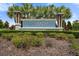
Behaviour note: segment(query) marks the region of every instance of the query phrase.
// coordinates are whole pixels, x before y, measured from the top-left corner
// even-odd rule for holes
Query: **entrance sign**
[[[22,29],[20,28],[31,29],[35,29],[33,28],[38,29],[62,29],[62,18],[63,14],[61,13],[56,14],[55,19],[42,19],[44,18],[40,19],[27,19],[26,17],[24,18],[22,17],[22,13],[20,11],[16,11],[14,12],[15,20],[16,26],[15,24],[17,30],[18,29]],[[57,24],[56,22],[57,20]]]

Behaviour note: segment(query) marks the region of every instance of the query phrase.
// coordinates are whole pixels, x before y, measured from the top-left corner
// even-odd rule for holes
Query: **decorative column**
[[[19,11],[15,11],[14,14],[15,24],[15,28],[16,30],[20,28],[21,28],[21,22],[20,24],[21,20],[21,12]]]
[[[59,13],[56,15],[57,25],[59,28],[62,28],[62,18],[63,14],[61,13]]]

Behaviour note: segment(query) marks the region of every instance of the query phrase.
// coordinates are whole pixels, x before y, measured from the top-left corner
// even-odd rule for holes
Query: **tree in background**
[[[70,21],[68,21],[67,24],[67,28],[68,30],[72,30],[72,26]]]
[[[72,29],[75,30],[79,30],[79,23],[77,22],[73,22],[73,24]]]
[[[0,29],[2,29],[4,25],[2,20],[0,20]]]
[[[4,28],[9,28],[9,23],[6,21],[4,24]]]
[[[66,29],[66,23],[64,19],[62,22],[62,26],[65,31]]]

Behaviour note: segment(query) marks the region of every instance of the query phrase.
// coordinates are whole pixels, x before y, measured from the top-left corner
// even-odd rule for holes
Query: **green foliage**
[[[75,54],[73,55],[79,56],[79,40],[77,39],[73,40],[72,41],[71,48],[74,49],[73,53]]]
[[[62,26],[65,31],[66,29],[66,23],[63,19],[62,24]]]
[[[32,35],[32,33],[30,32],[26,32],[23,34],[28,35]]]
[[[79,49],[79,43],[78,43],[74,41],[71,46],[71,47],[75,49]]]
[[[67,29],[70,30],[72,30],[72,25],[70,21],[68,21],[67,25]]]
[[[75,39],[76,39],[74,35],[72,34],[67,34],[66,36],[68,37],[68,41],[72,43],[72,41],[73,43]]]
[[[54,38],[56,37],[57,33],[49,33],[48,36]]]
[[[4,24],[4,28],[9,28],[9,23],[6,21]]]
[[[44,38],[39,38],[36,36],[35,35],[31,42],[32,44],[32,46],[36,46],[37,47],[42,46],[44,42]]]
[[[78,37],[79,39],[79,32],[75,33],[77,32],[73,33],[77,39]]]
[[[0,20],[0,28],[2,29],[4,26],[3,22],[4,21]]]
[[[56,38],[59,40],[71,40],[75,39],[75,37],[74,33],[68,34],[70,33],[49,33],[49,37]]]
[[[21,38],[18,36],[14,36],[12,39],[13,44],[18,48],[21,48],[23,44],[23,43],[22,40],[23,42],[22,38]]]
[[[11,6],[8,8],[8,11],[11,11],[7,13],[10,18],[13,18],[14,17],[13,13],[14,11],[21,11],[22,13],[24,13],[24,16],[27,15],[27,17],[24,18],[37,18],[38,19],[38,18],[47,18],[48,19],[48,18],[51,18],[52,19],[52,18],[55,18],[55,13],[63,13],[63,17],[64,19],[69,19],[71,17],[71,12],[70,9],[64,6],[56,7],[56,6],[54,6],[53,4],[48,6],[36,6],[36,7],[33,7],[33,5],[31,3],[26,3],[26,4],[24,3],[22,6],[16,6],[16,5]],[[25,12],[28,14],[25,14]],[[23,17],[23,15],[21,15]],[[12,11],[12,12],[11,12]]]
[[[0,33],[16,33],[14,34],[20,33],[24,33],[22,34],[29,32],[35,35],[36,35],[36,33],[40,32],[44,33],[48,33],[49,36],[51,32],[52,33],[58,33],[56,34],[61,33],[72,34],[77,38],[79,38],[79,31],[70,31],[72,30],[68,31],[59,31],[55,30],[54,32],[53,30],[47,31],[49,30],[45,31],[27,31],[15,30],[0,30]]]
[[[25,35],[27,34],[25,32],[22,36],[22,33],[15,35],[12,40],[12,41],[17,48],[29,48],[31,46],[41,46],[43,43],[44,39],[43,38],[39,38],[36,36],[34,36],[29,34]]]
[[[41,38],[46,36],[45,35],[45,34],[41,32],[37,32],[39,33],[36,33],[36,36]]]
[[[25,46],[28,48],[31,46],[31,42],[33,38],[33,36],[28,34],[26,35],[25,33],[22,38]]]
[[[14,32],[14,33],[1,33],[1,36],[3,36],[3,38],[7,39],[8,38],[9,41],[9,37],[12,42],[17,48],[27,48],[27,49],[30,48],[32,46],[32,47],[39,47],[39,46],[42,46],[44,43],[46,47],[52,47],[53,46],[52,41],[48,39],[46,40],[44,36],[45,35],[45,33],[47,34],[47,32],[27,32],[25,31],[25,32],[17,32],[18,33]],[[54,38],[56,38],[57,40],[67,40],[68,41],[71,42],[71,48],[75,49],[76,52],[75,53],[77,53],[79,55],[79,41],[75,37],[74,34],[76,34],[77,33],[79,35],[78,32],[71,32],[69,31],[69,32],[64,32],[64,31],[54,31],[54,32],[48,32],[49,37],[52,37],[52,38],[54,37]],[[37,35],[34,35],[32,33],[36,33]],[[39,34],[39,33],[41,33]],[[41,35],[40,35],[41,34]],[[12,40],[11,39],[12,39]]]
[[[9,40],[10,41],[14,35],[14,33],[3,33],[2,36],[3,38]]]
[[[56,35],[57,40],[68,40],[67,34],[63,33],[60,33]]]
[[[74,21],[72,29],[75,30],[79,30],[79,23],[75,22]]]
[[[71,39],[75,39],[75,36],[72,34],[67,34],[68,38]]]
[[[72,42],[75,38],[76,37],[72,34],[60,33],[56,35],[56,38],[60,40],[66,40]]]
[[[4,24],[2,20],[0,20],[0,29],[7,28],[9,28],[9,23],[6,21]]]
[[[13,44],[18,48],[24,48],[28,47],[29,43],[30,44],[29,40],[30,42],[30,37],[28,36],[22,35],[22,33],[18,33],[20,34],[16,34],[12,39]]]

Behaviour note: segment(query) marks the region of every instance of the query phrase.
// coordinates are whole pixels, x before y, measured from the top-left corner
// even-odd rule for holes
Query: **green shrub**
[[[24,35],[23,37],[23,41],[26,47],[29,48],[31,46],[31,42],[33,38],[32,35]]]
[[[3,38],[9,40],[10,41],[14,35],[14,33],[3,33],[2,36]]]
[[[79,43],[75,43],[77,42],[73,43],[72,42],[71,48],[75,50],[73,52],[75,56],[79,56]]]
[[[44,42],[44,38],[39,38],[36,36],[34,36],[31,42],[32,46],[36,46],[37,47],[42,46]]]
[[[25,35],[23,36],[24,38],[24,42],[25,42],[27,47],[34,46],[39,47],[37,46],[41,46],[44,42],[44,39],[42,38],[38,38],[37,36],[29,35]]]
[[[15,35],[23,36],[25,34],[23,33],[19,32],[21,33],[15,33]]]
[[[71,39],[75,39],[75,36],[72,34],[67,34],[68,38]]]
[[[15,35],[12,40],[13,44],[18,48],[29,48],[31,46],[41,46],[43,43],[44,39],[42,38],[38,38],[37,36],[29,35],[23,34],[25,35],[19,36],[20,35]]]
[[[32,33],[30,32],[25,32],[24,35],[32,35]]]
[[[76,33],[73,33],[75,37],[75,38],[79,38],[79,32],[74,32]]]
[[[17,48],[24,48],[28,47],[26,48],[30,47],[30,42],[32,37],[29,35],[24,35],[18,36],[20,35],[15,35],[12,40],[12,41]]]
[[[8,35],[9,34],[3,33],[2,34],[2,38],[6,39],[6,38]]]
[[[68,40],[67,34],[63,33],[60,33],[56,35],[56,38],[59,40]]]
[[[48,36],[54,38],[56,37],[57,33],[49,33]]]
[[[79,49],[79,43],[74,43],[76,42],[72,43],[71,47],[75,49]]]
[[[79,23],[75,22],[74,21],[72,29],[75,30],[79,30]]]
[[[36,36],[40,38],[44,37],[45,35],[45,34],[41,32],[37,32],[39,33],[36,33]]]
[[[18,48],[20,48],[22,44],[22,40],[21,37],[17,36],[14,36],[12,40],[13,44]]]
[[[79,31],[70,31],[72,30],[68,31],[64,31],[52,30],[40,31],[28,31],[16,30],[1,30],[0,33],[16,33],[14,34],[21,33],[25,33],[29,32],[33,34],[41,32],[44,33],[58,33],[56,34],[60,33],[73,34],[74,34],[76,38],[79,38]]]
[[[67,34],[66,37],[67,35],[68,39],[71,43],[75,40],[75,36],[72,34]]]

